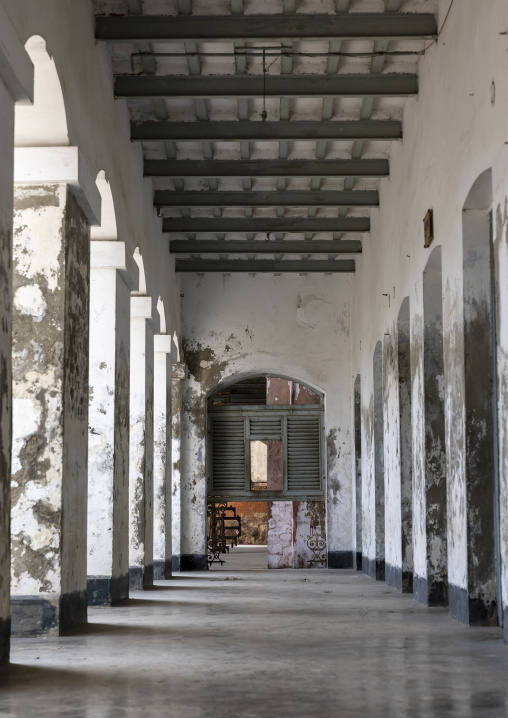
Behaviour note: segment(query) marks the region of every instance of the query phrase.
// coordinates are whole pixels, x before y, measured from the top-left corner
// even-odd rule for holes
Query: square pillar
[[[161,580],[170,578],[172,574],[171,496],[171,433],[172,355],[172,338],[170,334],[154,336],[154,579]]]
[[[153,504],[154,432],[154,332],[158,332],[158,313],[150,296],[135,296],[131,298],[130,349],[130,428],[129,451],[129,585],[131,590],[141,590],[153,586]]]
[[[88,455],[88,489],[87,588],[89,605],[108,605],[128,597],[129,579],[129,416],[130,294],[137,281],[137,266],[126,250],[124,241],[95,241],[91,242],[89,416]]]
[[[12,362],[11,353],[12,331],[12,251],[14,156],[14,103],[29,104],[33,97],[34,69],[29,57],[4,8],[0,4],[0,26],[3,30],[0,45],[0,166],[2,170],[0,174],[0,385],[0,602],[0,666],[9,661],[11,627],[10,606],[10,503],[12,420]]]
[[[185,365],[181,363],[175,363],[172,368],[172,419],[171,470],[172,500],[171,508],[172,516],[172,571],[180,571],[181,563],[181,432],[182,410],[182,381],[185,377],[186,373]]]
[[[34,152],[32,166],[24,151],[16,157],[15,180],[13,338],[13,424],[11,537],[12,545],[11,611],[14,635],[60,634],[86,621],[87,603],[86,580],[86,558],[89,304],[89,225],[100,217],[100,196],[76,148],[45,148],[43,153]],[[34,183],[34,177],[40,178],[42,183]]]

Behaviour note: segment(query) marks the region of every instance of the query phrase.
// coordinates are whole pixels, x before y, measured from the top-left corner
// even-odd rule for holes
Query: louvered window
[[[212,455],[213,477],[213,494],[233,494],[245,491],[246,464],[245,449],[245,420],[242,416],[215,415],[212,421]]]
[[[299,491],[306,492],[319,491],[321,487],[320,452],[320,426],[319,417],[309,416],[289,416],[287,420],[287,485],[288,491]]]
[[[263,416],[261,417],[254,417],[250,418],[250,433],[251,437],[263,439],[281,439],[282,427],[282,421],[281,417],[273,416]]]
[[[266,493],[267,499],[296,499],[321,498],[324,489],[321,452],[322,412],[317,409],[300,408],[290,409],[250,410],[247,406],[239,408],[229,406],[213,409],[209,415],[210,422],[207,460],[209,468],[209,495],[219,497],[240,497],[261,499],[261,494]]]

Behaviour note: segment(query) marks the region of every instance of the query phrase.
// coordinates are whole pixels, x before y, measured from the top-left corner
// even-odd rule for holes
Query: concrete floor
[[[0,716],[23,718],[114,718],[133,717],[230,718],[382,718],[390,716],[479,718],[508,715],[508,650],[498,629],[469,629],[451,620],[443,609],[425,609],[413,600],[352,570],[232,570],[231,566],[220,571],[176,575],[171,581],[159,582],[153,591],[135,593],[131,599],[113,608],[90,609],[89,625],[64,638],[13,640],[12,666],[0,670]],[[240,548],[235,554],[236,562],[261,561],[261,552],[252,551],[244,559]]]

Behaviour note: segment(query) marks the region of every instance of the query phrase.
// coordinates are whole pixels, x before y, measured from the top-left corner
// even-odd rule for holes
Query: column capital
[[[76,146],[62,146],[58,147],[23,147],[15,148],[14,157],[14,183],[20,185],[59,184],[67,184],[73,192],[90,225],[99,225],[101,218],[101,196],[93,177],[82,154]]]
[[[138,281],[139,269],[130,252],[127,251],[125,242],[118,240],[92,240],[90,243],[90,264],[91,268],[103,268],[116,269],[119,271],[127,286],[131,291],[138,286]]]
[[[154,301],[151,296],[131,296],[131,319],[136,318],[141,318],[149,321],[155,333],[159,331],[159,314]]]
[[[0,3],[0,26],[3,31],[0,37],[0,76],[12,97],[15,103],[29,105],[33,103],[34,91],[34,67],[3,6]]]
[[[176,348],[174,344],[173,339],[171,334],[159,334],[154,336],[154,351],[160,353],[169,354],[172,364],[176,363],[177,357]]]

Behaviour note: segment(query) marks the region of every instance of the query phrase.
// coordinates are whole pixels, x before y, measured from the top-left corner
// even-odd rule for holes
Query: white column
[[[182,410],[182,382],[186,373],[184,364],[180,363],[172,366],[172,435],[171,454],[172,476],[172,571],[180,571],[181,551],[181,432]]]
[[[170,578],[172,561],[171,526],[171,433],[172,363],[174,354],[171,334],[154,336],[154,522],[154,579],[160,580]]]
[[[154,332],[158,332],[158,313],[151,296],[133,296],[131,301],[130,402],[129,479],[129,514],[130,520],[129,543],[129,566],[130,588],[135,591],[153,586],[153,497],[154,419]]]
[[[86,571],[89,321],[89,225],[100,221],[100,196],[76,147],[32,149],[33,155],[15,150],[15,180],[13,338],[13,442],[11,535],[13,554],[11,583],[13,630],[17,635],[63,632],[87,619]]]
[[[0,665],[8,662],[11,630],[9,591],[10,583],[10,506],[12,415],[12,401],[11,397],[12,381],[11,353],[12,335],[12,243],[13,217],[14,146],[14,106],[16,102],[23,104],[31,102],[33,95],[33,66],[4,9],[0,3],[0,287],[0,355],[0,437]]]
[[[130,343],[130,292],[137,283],[138,269],[122,241],[95,241],[91,242],[89,408],[88,463],[88,492],[87,585],[89,605],[106,605],[127,598],[129,581],[128,516],[129,452],[129,365]]]

